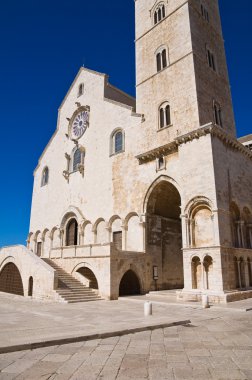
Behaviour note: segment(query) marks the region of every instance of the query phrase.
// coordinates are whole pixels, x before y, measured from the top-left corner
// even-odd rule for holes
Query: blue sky
[[[32,173],[45,146],[56,127],[57,109],[81,65],[110,75],[110,82],[133,95],[135,91],[134,40],[134,0],[115,0],[90,2],[83,0],[14,0],[0,2],[0,75],[1,143],[0,156],[1,162],[0,185],[0,246],[15,244],[24,244],[28,231],[33,179]],[[243,0],[239,4],[235,1],[220,0],[220,5],[234,107],[238,137],[252,132],[250,121],[252,74],[251,24],[252,4],[251,0]]]

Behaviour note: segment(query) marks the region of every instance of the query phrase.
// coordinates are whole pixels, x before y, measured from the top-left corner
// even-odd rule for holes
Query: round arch
[[[132,212],[128,213],[124,220],[124,223],[125,227],[128,227],[128,223],[131,218],[135,216],[140,218],[139,214],[136,212]]]
[[[97,231],[97,226],[100,224],[98,223],[105,222],[105,219],[101,217],[97,219],[93,225],[92,229],[94,233],[95,232]]]
[[[70,206],[62,215],[60,221],[61,219],[60,228],[60,229],[64,229],[65,225],[67,222],[71,217],[75,217],[78,223],[78,224],[82,224],[85,219],[85,218],[79,208],[78,208],[74,206]]]
[[[91,265],[85,262],[81,263],[80,263],[73,268],[72,273],[73,274],[77,274],[79,280],[84,283],[87,287],[97,290],[99,289],[99,282],[95,273],[95,271]]]
[[[182,236],[181,213],[181,198],[177,184],[172,178],[162,175],[152,183],[147,193],[144,202],[144,211],[146,215],[146,248],[153,259],[153,265],[158,268],[158,280],[156,285],[153,280],[152,286],[154,290],[157,285],[160,290],[178,289],[182,289],[184,285],[183,257],[182,252]]]
[[[213,204],[211,200],[209,198],[202,196],[197,196],[190,200],[186,205],[184,209],[184,214],[189,216],[190,217],[194,212],[194,211],[203,206],[207,207],[212,213],[213,208]]]
[[[42,231],[38,230],[34,233],[34,237],[33,240],[36,241],[37,241],[39,234],[41,234],[41,232]]]
[[[119,296],[137,295],[141,294],[141,283],[139,277],[136,272],[132,269],[128,269],[123,275],[119,283]]]
[[[113,223],[117,220],[121,220],[123,222],[122,218],[118,215],[114,215],[109,219],[108,226],[111,230]]]
[[[153,191],[156,187],[158,185],[162,182],[166,182],[172,184],[177,190],[179,194],[181,194],[180,187],[176,181],[172,178],[168,176],[164,175],[161,175],[152,183],[148,189],[146,194],[144,198],[143,207],[143,211],[144,215],[147,211],[147,208],[150,196],[151,196]]]
[[[47,228],[45,228],[42,233],[41,236],[41,237],[44,242],[45,237],[47,233],[48,231],[49,233],[49,229]]]
[[[24,296],[24,291],[22,279],[20,272],[17,266],[11,261],[7,262],[2,268],[0,274],[0,292],[3,292],[17,295]]]

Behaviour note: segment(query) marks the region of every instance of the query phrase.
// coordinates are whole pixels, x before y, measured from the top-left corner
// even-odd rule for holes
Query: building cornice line
[[[186,54],[182,57],[175,61],[171,63],[166,67],[162,70],[154,73],[154,74],[147,78],[137,84],[136,83],[136,88],[137,87],[141,85],[151,79],[165,71],[174,65],[181,61],[189,56],[194,54],[192,50]]]
[[[240,151],[243,154],[252,160],[252,153],[249,149],[244,146],[234,137],[228,134],[220,127],[212,123],[209,123],[193,131],[183,135],[179,136],[169,143],[151,150],[138,155],[136,157],[138,160],[140,165],[147,162],[154,160],[162,155],[166,156],[178,151],[178,147],[191,141],[196,140],[204,136],[209,135],[216,137],[224,143],[225,145],[234,150]]]
[[[235,150],[239,151],[248,157],[252,160],[252,152],[242,144],[234,137],[225,132],[221,127],[216,125],[212,123],[209,123],[199,128],[194,131],[178,137],[175,140],[178,145],[181,145],[188,142],[209,134],[218,138],[227,146]]]

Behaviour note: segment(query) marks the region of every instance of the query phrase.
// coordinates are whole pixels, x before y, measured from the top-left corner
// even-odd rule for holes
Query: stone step
[[[78,291],[74,292],[70,291],[61,291],[58,289],[57,288],[57,293],[63,296],[71,295],[75,294],[75,295],[92,296],[97,295],[93,292],[85,291]]]
[[[49,259],[42,259],[56,271],[59,282],[59,286],[56,290],[57,294],[59,295],[62,300],[61,302],[70,303],[84,302],[88,302],[102,300],[102,298],[98,295],[96,291],[92,289],[87,287],[64,270],[59,266]]]
[[[100,299],[86,300],[78,300],[74,301],[76,300],[71,301],[67,301],[67,303],[71,304],[72,303],[90,302],[93,302],[102,301],[102,298],[98,298]]]
[[[102,298],[96,295],[92,295],[88,296],[84,295],[65,295],[64,298],[61,294],[60,296],[66,300],[70,300],[83,299],[98,299]]]

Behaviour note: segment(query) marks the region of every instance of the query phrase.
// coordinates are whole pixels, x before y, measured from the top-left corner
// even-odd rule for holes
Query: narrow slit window
[[[41,187],[46,186],[48,184],[49,178],[49,170],[47,166],[46,169],[45,167],[42,173],[41,183]]]

